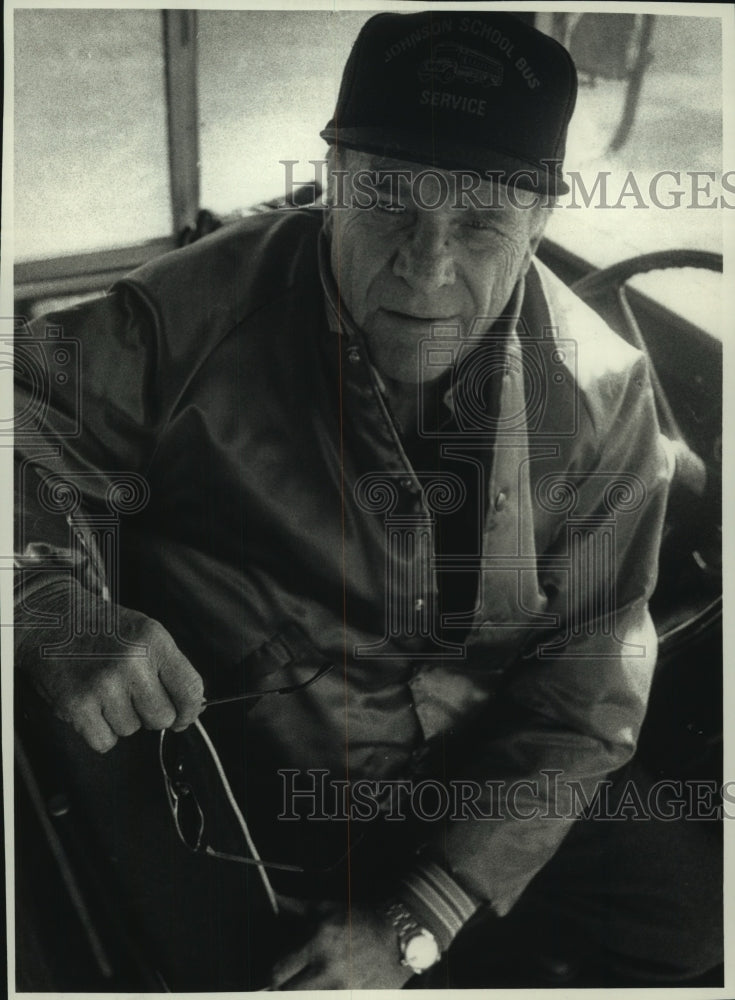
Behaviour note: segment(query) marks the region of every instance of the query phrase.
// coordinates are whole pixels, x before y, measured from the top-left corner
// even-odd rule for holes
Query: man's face
[[[493,199],[491,181],[483,180],[475,192],[476,202],[486,205],[502,202],[502,208],[478,208],[467,198],[455,198],[456,180],[450,172],[430,170],[419,188],[414,182],[422,167],[349,150],[339,168],[347,171],[344,203],[350,205],[351,180],[359,170],[410,172],[410,178],[392,181],[392,198],[390,183],[380,188],[375,208],[345,207],[331,209],[331,266],[343,302],[364,334],[372,360],[381,374],[396,381],[415,384],[424,381],[419,370],[419,343],[431,335],[432,324],[460,326],[461,336],[467,338],[477,317],[485,318],[484,330],[502,313],[520,276],[526,272],[539,238],[537,213],[509,205],[506,197]],[[431,378],[436,378],[449,368],[432,363]],[[446,178],[446,186],[435,176],[438,172]],[[438,208],[425,207],[439,201]],[[439,197],[448,189],[450,197]]]

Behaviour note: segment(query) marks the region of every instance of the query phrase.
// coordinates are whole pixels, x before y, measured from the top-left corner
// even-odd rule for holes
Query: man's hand
[[[279,903],[284,911],[303,916],[313,927],[313,932],[306,944],[283,957],[273,968],[270,989],[305,990],[328,989],[374,989],[401,988],[412,975],[412,971],[400,963],[396,933],[388,917],[365,905],[352,905],[349,909],[338,903],[310,903],[279,897]]]
[[[109,636],[81,635],[75,639],[74,657],[41,656],[40,646],[59,641],[59,629],[26,628],[16,654],[16,663],[57,717],[71,724],[93,749],[102,753],[109,751],[120,737],[131,735],[142,727],[150,729],[184,729],[196,719],[203,707],[203,684],[200,676],[181,652],[166,629],[157,622],[138,612],[118,607],[118,633],[126,642],[139,644],[141,655],[117,655],[102,658],[94,655],[109,647]],[[69,598],[67,593],[64,610],[68,612]]]

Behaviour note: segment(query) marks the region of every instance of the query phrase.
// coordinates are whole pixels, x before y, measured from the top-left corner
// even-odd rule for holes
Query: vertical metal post
[[[168,138],[169,166],[173,229],[178,237],[187,226],[194,227],[199,206],[199,151],[196,40],[196,11],[190,10],[162,10]]]
[[[610,143],[608,152],[616,152],[625,144],[634,123],[646,70],[648,66],[653,60],[653,53],[650,47],[654,26],[654,15],[643,14],[642,19],[641,33],[635,62],[628,75],[628,82],[626,88],[624,107],[622,117],[615,134]]]

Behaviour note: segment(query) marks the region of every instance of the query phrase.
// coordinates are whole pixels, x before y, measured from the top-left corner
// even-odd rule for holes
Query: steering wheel
[[[647,357],[660,426],[672,449],[675,461],[668,521],[671,535],[680,535],[672,560],[678,571],[682,564],[681,556],[688,552],[688,572],[697,575],[698,584],[691,592],[701,590],[705,605],[675,609],[674,614],[665,614],[659,625],[660,641],[690,638],[710,626],[721,617],[721,591],[719,561],[719,539],[706,538],[706,526],[711,528],[713,519],[721,523],[718,474],[695,453],[686,442],[654,366],[643,335],[627,296],[626,283],[636,275],[662,269],[694,267],[722,273],[723,259],[721,254],[696,250],[666,250],[632,257],[584,277],[572,286],[572,290],[589,305],[614,299],[620,323],[619,332],[634,346],[640,349]],[[704,587],[704,576],[710,582]]]

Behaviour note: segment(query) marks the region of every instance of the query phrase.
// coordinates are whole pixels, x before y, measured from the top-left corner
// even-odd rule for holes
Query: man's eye
[[[406,211],[405,206],[396,201],[387,201],[378,201],[377,208],[386,213],[391,214],[401,214]]]

